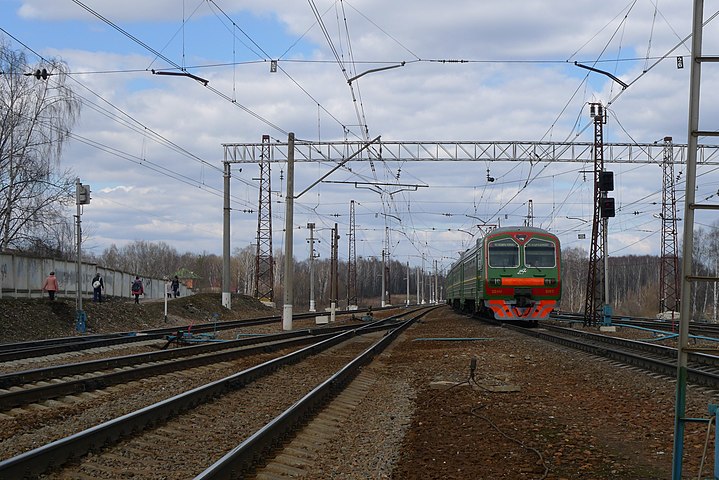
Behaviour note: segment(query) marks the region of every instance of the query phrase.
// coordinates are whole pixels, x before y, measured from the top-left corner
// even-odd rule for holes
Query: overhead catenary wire
[[[399,209],[403,210],[404,208],[404,206],[400,206],[396,204],[392,206],[390,210],[387,211],[391,212],[395,212]],[[414,213],[415,212],[412,212],[407,214],[411,217],[413,217]],[[532,183],[530,182],[525,181],[525,185],[527,183]],[[182,64],[183,64],[184,67],[184,61]],[[527,177],[528,179],[529,181],[529,177]],[[410,212],[409,209],[408,212]],[[531,172],[530,175],[531,177]]]
[[[105,116],[146,137],[150,137],[155,141],[197,162],[201,165],[217,170],[222,171],[219,167],[200,158],[141,123],[118,107],[114,105],[82,83],[71,77],[67,76],[80,87],[99,99],[111,109],[106,108],[84,96],[78,95],[84,105],[88,106],[100,114]],[[179,173],[141,157],[137,157],[131,154],[72,132],[67,132],[69,137],[87,145],[113,155],[124,160],[128,160],[154,172],[208,192],[221,198],[223,193],[219,190],[195,179]],[[48,62],[45,58],[26,44],[1,27],[0,30],[43,61]],[[246,207],[251,205],[232,195],[231,200],[239,203]],[[248,185],[256,187],[256,185],[241,179],[239,179]]]

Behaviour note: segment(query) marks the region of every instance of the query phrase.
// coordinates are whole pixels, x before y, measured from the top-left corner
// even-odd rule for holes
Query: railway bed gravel
[[[560,479],[669,479],[671,474],[675,384],[672,379],[651,374],[525,336],[500,327],[486,325],[443,308],[432,313],[403,333],[395,344],[364,370],[374,381],[333,438],[327,440],[304,478],[321,479]],[[64,422],[54,422],[59,430],[76,431],[109,418],[120,407],[129,410],[143,406],[163,389],[173,390],[176,386],[170,377],[161,382],[136,382],[134,395],[125,390],[122,400],[106,403],[102,394],[78,404],[78,412],[68,411]],[[705,425],[688,425],[685,441],[684,478],[696,478],[704,445]],[[708,404],[719,402],[717,392],[689,386],[687,415],[705,418]],[[52,437],[38,419],[34,426],[3,440],[2,458],[7,458],[9,444],[21,436],[26,446],[42,444]],[[477,359],[474,386],[453,384],[468,381],[472,357]],[[175,459],[169,451],[156,461],[171,468]],[[42,407],[23,414],[43,419]],[[702,473],[708,478],[712,473],[711,458]],[[145,478],[165,478],[160,470]],[[9,418],[0,417],[3,430]],[[104,478],[125,478],[107,473]]]
[[[658,376],[481,323],[443,309],[429,314],[424,320],[407,330],[379,361],[366,368],[377,380],[334,438],[327,440],[323,451],[304,478],[321,479],[540,479],[670,479],[671,473],[675,384],[672,379]],[[684,478],[696,478],[704,444],[705,426],[689,425],[685,440]],[[708,403],[718,401],[716,392],[689,387],[687,414],[705,418]],[[450,386],[468,379],[472,356],[479,359],[475,377],[479,386]],[[476,338],[464,341],[434,341],[429,338]],[[703,474],[709,478],[713,468],[705,464]]]

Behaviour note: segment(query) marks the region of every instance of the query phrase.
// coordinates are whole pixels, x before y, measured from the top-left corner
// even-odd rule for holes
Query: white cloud
[[[163,39],[157,31],[178,31],[182,14],[178,1],[83,2],[182,65],[216,64],[191,72],[209,80],[209,89],[189,78],[154,76],[148,69],[166,67],[154,55],[69,2],[24,0],[19,10],[0,9],[18,21],[16,35],[44,54],[62,56],[74,72],[127,72],[77,75],[78,91],[88,102],[62,161],[93,188],[93,202],[85,208],[83,220],[93,227],[96,253],[113,242],[119,245],[138,239],[167,242],[181,250],[221,252],[223,143],[257,143],[265,133],[282,142],[290,130],[300,139],[329,140],[356,139],[365,120],[371,137],[381,135],[384,140],[593,140],[586,102],[615,98],[620,88],[607,77],[573,66],[575,59],[634,82],[612,102],[604,140],[612,142],[652,142],[670,134],[677,143],[685,143],[689,68],[678,70],[673,56],[688,54],[684,47],[642,76],[651,37],[651,56],[663,55],[690,31],[688,7],[662,4],[656,18],[652,2],[638,2],[629,13],[625,2],[527,1],[517,8],[500,1],[412,2],[316,2],[340,55],[359,61],[347,76],[404,60],[405,67],[364,75],[350,88],[336,63],[291,62],[295,59],[334,60],[309,6],[303,2],[227,1],[220,5],[232,18],[253,19],[265,28],[256,41],[273,57],[281,56],[278,73],[269,73],[269,63],[221,65],[257,59],[241,41],[257,50],[240,32],[234,41],[204,2],[177,37]],[[479,231],[472,216],[517,224],[526,217],[528,200],[533,199],[535,224],[565,232],[567,244],[589,246],[575,236],[587,226],[567,217],[590,218],[591,184],[583,179],[587,165],[574,164],[383,162],[376,158],[373,170],[366,159],[334,173],[327,180],[394,182],[429,186],[387,198],[350,184],[320,184],[296,202],[295,225],[300,228],[310,221],[347,230],[350,198],[358,201],[358,253],[378,255],[384,235],[384,213],[402,217],[401,223],[387,216],[387,226],[405,233],[391,233],[397,254],[416,262],[419,248],[448,258],[472,237],[458,230]],[[629,253],[658,252],[659,236],[641,242],[646,233],[631,230],[660,228],[651,217],[659,211],[655,194],[662,186],[659,166],[615,167],[618,205],[642,214],[620,214],[610,224],[611,249]],[[254,242],[257,224],[256,165],[233,166],[233,248]],[[282,243],[286,165],[273,163],[275,247]],[[295,193],[303,190],[331,168],[327,164],[297,163]],[[719,78],[707,71],[702,101],[716,105]],[[719,114],[706,107],[701,114],[709,129],[719,127]],[[296,233],[295,256],[305,257],[304,230]],[[341,28],[347,17],[352,51]],[[469,60],[462,64],[415,60]],[[716,190],[716,179],[710,179],[705,190]],[[713,42],[716,35],[708,31],[705,42]],[[51,27],[53,35],[36,34]],[[605,63],[591,64],[600,54]],[[249,32],[253,22],[239,26]],[[294,48],[291,42],[305,35]],[[634,61],[613,62],[618,57]]]

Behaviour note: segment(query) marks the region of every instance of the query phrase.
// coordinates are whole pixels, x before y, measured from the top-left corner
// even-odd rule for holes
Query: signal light
[[[599,190],[605,192],[614,190],[613,172],[609,171],[600,171],[599,174]]]
[[[615,217],[615,199],[610,197],[606,197],[601,199],[600,208],[601,218]]]
[[[77,204],[82,205],[89,204],[91,199],[90,194],[90,185],[77,184]]]

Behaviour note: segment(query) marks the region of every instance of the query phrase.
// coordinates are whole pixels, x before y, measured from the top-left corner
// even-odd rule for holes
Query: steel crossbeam
[[[385,141],[380,139],[373,143],[366,152],[351,161],[362,161],[367,159],[393,161],[448,161],[461,162],[472,161],[537,162],[541,161],[558,162],[593,163],[593,142],[490,141]],[[649,164],[662,164],[666,150],[664,143],[604,143],[604,163]],[[342,142],[323,142],[295,141],[295,162],[336,162],[341,161],[364,146],[365,142],[360,141]],[[224,146],[229,163],[259,163],[262,156],[263,143],[225,143]],[[719,145],[698,145],[697,159],[699,165],[719,165]],[[287,162],[287,142],[273,142],[263,148],[270,148],[270,162]],[[686,164],[687,144],[672,144],[674,164]]]

